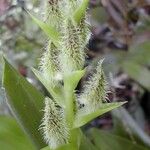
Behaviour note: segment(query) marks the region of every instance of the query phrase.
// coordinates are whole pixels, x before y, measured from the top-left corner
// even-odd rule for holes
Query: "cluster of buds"
[[[50,38],[47,45],[46,50],[41,59],[40,67],[40,71],[33,70],[35,74],[51,94],[51,98],[46,98],[45,101],[44,117],[43,118],[41,127],[43,131],[45,139],[51,149],[56,149],[63,145],[68,145],[68,147],[74,145],[74,150],[79,149],[79,142],[75,143],[78,139],[77,133],[81,133],[78,128],[82,126],[99,115],[122,105],[117,103],[113,104],[103,104],[107,97],[107,85],[104,73],[102,69],[102,60],[98,63],[96,71],[85,84],[83,91],[77,94],[75,90],[81,78],[84,76],[85,72],[84,66],[85,62],[85,54],[84,50],[89,39],[90,33],[88,28],[87,17],[87,12],[88,0],[48,0],[47,3],[46,16],[44,22],[40,22],[38,19],[33,18],[42,29],[47,32]],[[82,105],[84,107],[79,107]],[[99,109],[103,109],[102,111]]]

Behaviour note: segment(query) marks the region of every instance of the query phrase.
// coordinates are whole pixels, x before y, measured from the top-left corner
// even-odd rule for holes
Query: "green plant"
[[[88,0],[64,0],[60,1],[56,0],[53,1],[49,0],[47,3],[46,19],[44,23],[30,14],[33,19],[49,37],[49,41],[45,52],[42,57],[40,65],[40,70],[33,69],[33,72],[45,87],[51,96],[45,98],[45,107],[43,106],[44,96],[40,93],[30,84],[14,70],[12,66],[5,60],[3,84],[9,97],[8,102],[16,117],[27,133],[32,140],[36,148],[40,149],[46,146],[42,138],[42,132],[46,142],[50,147],[45,149],[77,150],[86,146],[86,141],[91,146],[90,149],[95,149],[93,144],[88,141],[81,131],[81,127],[93,119],[107,112],[124,104],[124,102],[116,103],[106,103],[107,93],[107,84],[104,73],[102,69],[102,64],[103,60],[100,60],[97,65],[96,71],[85,84],[80,94],[76,94],[76,88],[79,82],[84,75],[86,71],[84,67],[85,56],[84,49],[90,35],[88,27],[86,10],[88,5]],[[44,114],[40,111],[44,108]]]

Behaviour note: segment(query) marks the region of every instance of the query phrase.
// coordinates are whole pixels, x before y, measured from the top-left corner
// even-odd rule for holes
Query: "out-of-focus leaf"
[[[4,116],[0,116],[0,149],[3,150],[36,150],[36,148],[34,146],[25,134],[20,128],[16,121],[13,118]]]
[[[33,20],[46,34],[53,42],[56,46],[58,45],[59,37],[59,32],[53,27],[43,22],[35,17],[29,13],[29,14]]]
[[[42,48],[42,44],[41,44],[37,42],[35,42],[35,43],[30,41],[23,37],[19,37],[16,39],[15,48],[14,46],[15,50],[14,48],[15,52],[19,52],[23,50],[27,52],[31,52],[32,51],[33,53],[33,49],[38,49]]]
[[[129,62],[125,62],[123,65],[123,68],[126,73],[133,79],[139,83],[145,88],[148,90],[150,90],[150,71],[144,67],[139,65],[136,63]]]
[[[82,2],[79,8],[78,7],[74,14],[74,18],[77,23],[79,24],[81,20],[84,16],[86,12],[89,1],[90,0],[82,0]]]
[[[80,149],[81,150],[99,150],[101,149],[97,149],[86,136],[83,135],[81,142]]]
[[[107,21],[108,17],[106,12],[104,8],[102,7],[98,7],[94,8],[90,10],[92,16],[91,20],[92,19],[97,22],[99,23],[103,23]]]
[[[113,132],[118,135],[124,136],[125,137],[134,139],[135,142],[136,140],[136,142],[141,144],[142,145],[147,145],[144,147],[148,146],[147,147],[149,146],[150,148],[150,138],[138,124],[124,108],[119,108],[121,109],[113,110],[112,112],[113,116],[118,120],[119,120],[119,125],[118,123],[114,131]],[[125,134],[125,130],[127,126],[127,132],[128,130],[130,135],[128,136],[126,132]],[[115,124],[116,126],[116,121]],[[121,125],[122,122],[122,127]]]
[[[41,148],[45,146],[45,144],[43,141],[42,135],[40,131],[39,132],[39,127],[41,123],[42,115],[42,110],[44,106],[44,101],[43,103],[44,97],[35,87],[34,87],[21,76],[6,60],[4,60],[5,64],[4,66],[3,85],[5,88],[8,98],[8,103],[12,111],[19,122],[24,129],[27,133],[31,139],[33,143],[38,147],[36,148]]]
[[[138,143],[134,143],[130,140],[123,138],[122,137],[111,134],[105,131],[102,131],[97,129],[93,129],[89,132],[89,136],[97,148],[101,150],[111,150],[109,149],[114,150],[148,150],[148,149],[142,146],[137,144]]]
[[[145,65],[146,64],[150,63],[150,42],[148,41],[143,43],[139,45],[137,45],[135,46],[130,48],[130,51],[128,55],[130,56],[127,58],[131,59],[132,62]]]
[[[121,106],[122,105],[126,103],[127,102],[117,102],[113,103],[110,103],[102,104],[100,108],[96,111],[92,113],[88,114],[82,115],[83,114],[79,112],[74,123],[74,128],[76,128],[80,127],[84,125],[93,119],[101,115],[114,109]]]

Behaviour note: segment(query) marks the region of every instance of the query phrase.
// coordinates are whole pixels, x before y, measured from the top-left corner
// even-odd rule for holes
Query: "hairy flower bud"
[[[82,19],[79,25],[80,33],[80,39],[83,46],[84,47],[85,47],[89,40],[90,36],[90,31],[88,25],[89,27],[87,19],[86,18],[86,17]]]
[[[57,49],[53,43],[49,42],[45,53],[44,53],[42,58],[41,59],[40,69],[46,79],[47,80],[52,83],[56,82],[54,81],[58,79],[54,78],[58,76],[57,75],[59,74],[59,59],[58,61],[59,50]]]
[[[84,47],[80,36],[81,32],[79,27],[75,25],[71,19],[67,19],[69,20],[65,20],[64,27],[63,35],[61,43],[62,48],[60,58],[63,69],[63,71],[73,71],[82,69],[84,65],[85,58]]]
[[[59,9],[60,5],[60,2],[63,2],[60,0],[48,0],[46,3],[46,11],[45,20],[47,23],[48,24],[49,24],[57,28],[59,28],[59,25],[61,16],[60,7]]]
[[[104,73],[102,69],[102,62],[101,60],[98,64],[98,65],[96,69],[96,73],[92,75],[89,81],[88,80],[84,87],[83,91],[78,97],[78,101],[79,99],[80,104],[84,104],[84,107],[81,109],[86,112],[93,111],[94,111],[100,107],[102,103],[106,100],[107,94],[106,90],[107,88],[107,84],[106,82]]]
[[[68,143],[69,135],[69,131],[66,124],[64,117],[64,113],[62,109],[53,101],[49,98],[46,98],[45,101],[45,105],[44,114],[43,123],[42,121],[41,127],[43,131],[45,140],[49,144],[50,148],[54,149],[58,147],[67,143]]]

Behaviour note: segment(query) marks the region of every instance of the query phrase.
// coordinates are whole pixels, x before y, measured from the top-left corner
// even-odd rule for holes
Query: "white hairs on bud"
[[[61,17],[60,6],[61,6],[63,1],[61,0],[47,0],[46,5],[46,9],[47,11],[45,16],[45,20],[47,24],[51,24],[49,25],[56,27],[54,28],[59,28],[61,19],[62,15]]]
[[[70,19],[64,21],[63,37],[62,35],[61,45],[62,47],[60,58],[61,62],[62,62],[61,65],[63,67],[63,71],[73,71],[82,69],[84,65],[85,59],[85,55],[84,50],[85,44],[83,44],[83,40],[81,38],[81,32],[79,27],[75,25],[71,19],[69,20]]]
[[[55,81],[54,82],[56,75],[60,72],[59,65],[59,61],[58,59],[59,51],[55,46],[54,44],[49,41],[47,48],[41,59],[40,64],[40,69],[44,76],[49,82],[50,80],[50,83],[54,83]]]
[[[67,128],[67,125],[65,121],[64,114],[62,108],[59,107],[54,101],[49,98],[46,98],[45,101],[44,117],[41,126],[41,128],[43,131],[45,141],[47,142],[50,147],[50,148],[55,149],[60,146],[68,143],[69,135],[69,128]]]
[[[96,69],[96,73],[95,73],[91,76],[90,80],[85,83],[83,91],[80,95],[79,93],[78,99],[79,103],[84,105],[84,107],[82,107],[81,111],[85,112],[86,113],[93,111],[94,111],[100,107],[102,103],[106,101],[107,95],[107,84],[104,73],[102,69],[102,64],[103,60],[101,60],[98,64]]]

